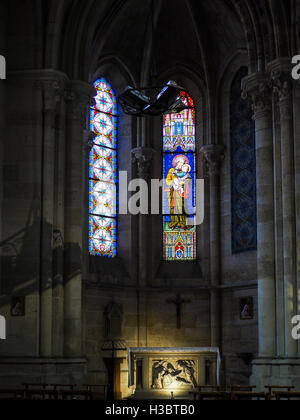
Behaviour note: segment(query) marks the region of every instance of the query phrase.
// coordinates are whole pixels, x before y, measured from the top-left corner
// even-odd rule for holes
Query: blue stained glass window
[[[233,81],[231,89],[231,107],[230,111],[231,127],[231,182],[232,192],[231,196],[232,212],[232,250],[234,254],[245,252],[257,249],[257,209],[256,186],[256,155],[255,132],[255,123],[252,118],[253,113],[251,101],[242,99],[241,94],[241,87],[242,79],[248,75],[248,68],[241,68]]]
[[[164,115],[163,134],[163,146],[164,178],[166,181],[163,205],[164,218],[163,225],[164,238],[163,236],[164,259],[168,261],[190,261],[196,259],[196,228],[194,223],[196,194],[195,190],[196,174],[196,148],[195,125],[195,113],[193,99],[185,92],[181,93],[186,102],[191,108],[184,111],[179,114]]]
[[[102,78],[95,81],[94,86],[97,92],[95,99],[95,103],[90,110],[90,130],[96,134],[96,136],[93,147],[90,153],[89,164],[89,249],[90,255],[112,258],[116,257],[117,253],[117,142],[118,114],[116,96],[111,86],[105,79]]]

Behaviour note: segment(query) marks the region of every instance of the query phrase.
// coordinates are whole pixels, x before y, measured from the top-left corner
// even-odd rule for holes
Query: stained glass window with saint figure
[[[90,153],[89,164],[89,249],[90,255],[112,258],[116,257],[117,253],[117,142],[118,114],[116,96],[110,84],[102,78],[95,81],[94,86],[97,92],[95,99],[95,103],[90,110],[90,129],[96,136],[93,147]]]
[[[179,114],[169,114],[164,116],[163,127],[163,153],[165,188],[163,204],[164,210],[163,233],[164,259],[170,261],[188,261],[196,259],[196,238],[195,215],[195,207],[196,195],[195,191],[196,173],[196,151],[195,128],[195,114],[194,103],[191,97],[187,93],[183,92],[181,94],[186,102],[191,108],[185,110]]]

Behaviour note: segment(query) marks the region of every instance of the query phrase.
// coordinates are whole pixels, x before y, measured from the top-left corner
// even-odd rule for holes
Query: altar
[[[130,348],[128,353],[129,385],[134,391],[135,398],[147,399],[168,398],[187,398],[190,392],[198,386],[220,385],[220,374],[221,360],[219,348]]]

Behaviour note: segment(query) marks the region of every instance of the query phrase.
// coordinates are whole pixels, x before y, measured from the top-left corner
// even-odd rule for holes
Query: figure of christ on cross
[[[185,304],[191,303],[191,300],[185,300],[181,298],[180,294],[179,293],[176,297],[176,299],[171,299],[167,300],[167,303],[170,304],[174,304],[176,307],[177,325],[177,329],[181,329],[182,325],[182,305]]]

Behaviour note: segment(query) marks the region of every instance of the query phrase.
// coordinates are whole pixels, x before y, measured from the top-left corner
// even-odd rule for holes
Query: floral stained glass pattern
[[[164,115],[163,134],[164,169],[165,191],[163,204],[164,212],[164,220],[163,225],[164,233],[163,237],[164,243],[164,259],[170,261],[188,261],[196,259],[196,229],[194,221],[195,215],[195,202],[196,194],[195,190],[196,174],[196,152],[195,129],[195,111],[194,108],[183,111],[179,114]],[[186,93],[182,91],[182,95],[188,105],[194,107],[193,99]]]
[[[95,105],[90,108],[90,129],[96,136],[93,147],[90,153],[89,166],[89,248],[90,255],[112,258],[116,257],[117,251],[117,129],[118,121],[116,97],[110,84],[103,79],[99,79],[94,83],[97,93],[95,100]]]

